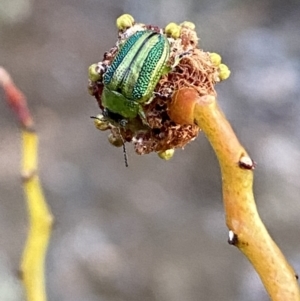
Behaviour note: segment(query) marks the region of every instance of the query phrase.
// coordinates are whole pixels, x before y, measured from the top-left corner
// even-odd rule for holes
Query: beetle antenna
[[[125,167],[128,167],[128,160],[127,153],[126,149],[125,142],[122,136],[120,134],[121,141],[122,139],[123,151],[124,159]]]
[[[126,148],[124,141],[123,142],[123,150],[124,158],[125,166],[128,167],[128,159],[127,155]]]
[[[118,128],[119,132],[119,135],[122,141],[123,151],[124,159],[125,167],[126,167],[130,166],[128,164],[128,160],[126,148],[124,139],[121,134],[120,129],[121,128]]]

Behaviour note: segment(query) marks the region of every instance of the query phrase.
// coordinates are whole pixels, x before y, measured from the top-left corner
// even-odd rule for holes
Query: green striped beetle
[[[170,47],[168,39],[164,35],[154,31],[148,30],[143,31],[138,31],[128,38],[120,47],[118,52],[109,66],[103,76],[103,84],[104,86],[101,98],[106,117],[116,121],[124,120],[134,118],[139,115],[144,123],[147,123],[145,119],[144,113],[141,105],[151,101],[155,87],[163,74],[168,73],[171,69],[167,64],[170,54]]]

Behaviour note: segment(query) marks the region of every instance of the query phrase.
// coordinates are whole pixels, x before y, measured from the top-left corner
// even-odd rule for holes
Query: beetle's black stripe
[[[115,98],[114,103],[106,103],[110,110],[114,106],[116,106],[116,112],[121,113],[121,102],[127,100],[127,101],[142,102],[146,101],[149,98],[162,74],[170,53],[169,46],[169,42],[164,35],[152,30],[145,30],[143,31],[138,31],[127,39],[122,45],[105,73],[103,77],[103,84],[109,91],[116,92],[116,95],[120,94],[119,99]],[[125,107],[121,114],[125,114]],[[125,98],[121,101],[121,96]]]
[[[158,33],[157,32],[153,32],[147,37],[146,37],[136,52],[131,61],[124,74],[122,79],[120,83],[120,86],[122,86],[124,81],[127,77],[129,73],[131,70],[132,65],[134,64],[136,59],[140,53],[143,49],[145,45],[153,36],[158,35]]]
[[[162,60],[164,61],[169,52],[169,47],[167,52],[165,49],[165,41],[162,35],[160,35],[157,40],[154,46],[150,50],[147,54],[144,59],[144,63],[140,71],[135,85],[132,92],[132,96],[134,99],[138,99],[142,98],[149,88],[150,80],[152,85],[158,81],[161,75],[160,73],[155,72],[155,70],[159,61]],[[164,53],[165,50],[165,55]]]
[[[106,85],[110,83],[117,69],[126,57],[128,53],[135,44],[136,42],[144,33],[143,31],[137,31],[137,32],[128,38],[125,43],[121,46],[119,51],[116,55],[111,64],[104,75],[103,79],[103,83]]]

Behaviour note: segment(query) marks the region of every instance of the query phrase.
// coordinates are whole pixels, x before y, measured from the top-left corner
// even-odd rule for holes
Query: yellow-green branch
[[[29,232],[26,243],[21,262],[21,275],[28,301],[47,301],[45,286],[45,257],[50,237],[53,220],[53,218],[44,197],[37,172],[38,166],[38,138],[34,128],[33,121],[29,111],[25,97],[14,84],[6,70],[0,67],[0,84],[4,89],[8,103],[16,115],[22,128],[22,170],[23,188],[27,203],[29,219]]]
[[[185,124],[192,124],[196,123],[203,131],[207,137],[215,152],[220,165],[222,178],[223,199],[226,217],[226,222],[229,229],[229,243],[239,248],[249,260],[259,275],[268,293],[273,301],[300,301],[300,293],[296,274],[268,233],[258,214],[253,194],[253,175],[254,163],[238,140],[233,130],[222,111],[218,106],[215,96],[211,95],[207,95],[200,97],[198,91],[191,87],[184,87],[177,91],[174,96],[171,108],[173,117]]]
[[[199,98],[194,108],[194,119],[203,131],[209,140],[218,158],[221,169],[222,176],[223,198],[225,209],[227,226],[231,232],[230,242],[236,246],[242,251],[252,264],[259,275],[268,293],[273,301],[300,301],[300,296],[299,287],[296,275],[293,269],[286,260],[282,253],[268,233],[258,214],[256,207],[252,189],[253,183],[253,173],[254,163],[240,143],[226,118],[218,106],[215,97],[209,97]]]

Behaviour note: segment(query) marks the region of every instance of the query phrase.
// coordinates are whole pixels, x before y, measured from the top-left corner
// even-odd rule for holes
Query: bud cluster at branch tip
[[[111,132],[109,140],[114,146],[120,146],[127,141],[133,143],[136,153],[145,154],[156,152],[160,158],[168,160],[172,157],[176,148],[182,148],[188,143],[195,139],[201,130],[194,121],[193,112],[195,104],[199,101],[209,101],[216,97],[215,84],[228,78],[230,74],[228,67],[223,63],[220,55],[214,52],[205,52],[198,45],[199,39],[195,30],[196,26],[193,22],[185,21],[179,24],[172,22],[162,28],[149,24],[137,23],[131,15],[125,14],[116,19],[116,26],[119,31],[116,43],[110,50],[104,53],[102,61],[91,65],[89,69],[89,81],[88,90],[91,95],[95,97],[103,114],[94,118],[96,128],[103,131],[107,130]],[[140,94],[144,89],[148,94]]]

